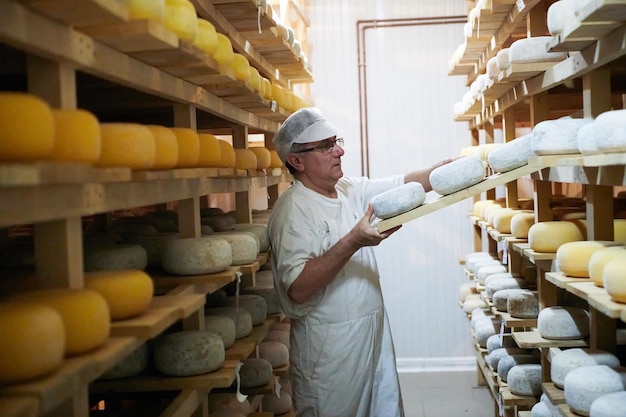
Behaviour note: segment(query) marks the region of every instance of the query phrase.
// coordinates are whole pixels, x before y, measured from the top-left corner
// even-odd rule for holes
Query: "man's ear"
[[[295,153],[292,153],[287,155],[287,162],[294,168],[298,171],[302,171],[304,168],[303,163],[303,159],[300,155]]]

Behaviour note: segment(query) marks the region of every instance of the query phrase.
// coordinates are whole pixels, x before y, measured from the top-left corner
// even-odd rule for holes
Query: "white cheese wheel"
[[[147,369],[149,364],[149,351],[146,343],[143,343],[132,352],[126,356],[119,362],[111,368],[101,375],[99,379],[106,380],[122,379],[137,375],[141,373]]]
[[[558,417],[560,416],[559,405],[557,404],[553,404],[549,397],[544,393],[543,393],[540,398],[540,402],[545,404],[548,408],[552,414],[553,417]]]
[[[558,247],[567,242],[580,241],[585,240],[586,236],[586,225],[581,221],[546,221],[544,222],[539,222],[531,226],[528,232],[528,239],[531,249],[538,252],[556,253]]]
[[[542,392],[542,383],[541,364],[521,364],[512,367],[509,371],[507,377],[507,383],[511,392],[514,394],[524,396],[539,396]]]
[[[246,232],[220,232],[206,238],[211,240],[213,237],[226,240],[231,247],[231,265],[247,265],[255,262],[258,256],[260,247],[258,239],[254,234]]]
[[[152,300],[154,291],[154,285],[150,276],[142,270],[110,270],[85,273],[84,280],[84,288],[95,291],[101,295],[107,302],[112,320],[121,320],[130,318],[141,315],[149,306]]]
[[[475,257],[469,260],[466,264],[467,269],[474,274],[476,274],[477,270],[481,267],[489,265],[502,265],[501,261],[490,255],[491,256],[479,257]]]
[[[594,134],[596,138],[596,144],[600,152],[610,153],[626,151],[626,109],[608,111],[596,116],[595,123]]]
[[[240,294],[245,294],[256,295],[262,297],[265,301],[266,305],[267,315],[277,314],[282,311],[278,297],[276,291],[273,286],[254,286],[252,287],[245,287],[240,289]]]
[[[539,311],[539,304],[537,296],[531,292],[515,292],[517,293],[510,294],[507,299],[507,311],[513,318],[537,318]]]
[[[208,308],[205,308],[205,315],[225,315],[231,318],[235,322],[236,332],[236,339],[240,339],[246,337],[251,333],[253,328],[251,315],[249,311],[243,308],[229,307],[212,307]]]
[[[551,358],[550,365],[550,378],[557,388],[563,389],[566,375],[571,371],[580,367],[584,366],[605,365],[614,368],[620,366],[620,360],[614,355],[606,351],[598,350],[574,348],[559,351]]]
[[[608,262],[603,271],[603,286],[613,301],[620,303],[626,303],[626,255],[623,254]]]
[[[586,338],[589,334],[589,313],[585,310],[581,308],[568,306],[555,306],[543,308],[539,313],[537,320],[537,326],[539,333],[543,338],[559,340],[568,340]]]
[[[459,301],[463,302],[466,298],[472,294],[477,295],[478,295],[478,293],[475,284],[472,282],[468,282],[461,284],[459,288]]]
[[[614,259],[626,257],[626,251],[624,246],[611,246],[599,249],[592,254],[588,262],[589,277],[597,287],[604,287],[604,268],[606,267],[607,263]]]
[[[499,71],[503,71],[511,67],[511,63],[509,59],[509,48],[504,48],[499,51],[496,55],[496,64]]]
[[[547,15],[547,27],[550,34],[554,36],[560,34],[567,25],[572,25],[579,20],[576,14],[577,4],[578,0],[560,0],[548,6]]]
[[[258,345],[259,353],[259,357],[268,361],[272,366],[272,368],[278,368],[287,365],[289,362],[289,351],[287,347],[283,343],[272,341],[263,341]]]
[[[600,153],[596,141],[598,134],[596,131],[596,125],[595,121],[586,124],[581,127],[578,131],[577,136],[577,144],[579,152],[585,155],[591,155]]]
[[[589,415],[591,404],[602,395],[614,392],[624,391],[626,376],[626,370],[623,368],[611,368],[605,365],[597,365],[595,366],[585,366],[574,369],[565,376],[564,383],[564,393],[566,403],[574,413],[585,415]]]
[[[486,347],[488,354],[492,352],[497,349],[504,348],[518,348],[517,344],[513,338],[511,333],[499,333],[491,336],[487,339],[486,343]]]
[[[177,275],[193,275],[214,273],[224,271],[231,265],[232,259],[232,250],[231,246],[226,239],[220,238],[202,237],[200,238],[181,238],[168,242],[163,253],[162,264],[163,268],[169,273]]]
[[[581,127],[593,121],[593,119],[587,118],[578,119],[570,118],[562,118],[554,120],[547,120],[540,122],[533,127],[531,135],[532,141],[532,150],[537,155],[568,154],[575,154],[579,153],[578,142],[578,132]]]
[[[508,304],[508,299],[511,295],[523,293],[530,293],[532,296],[532,292],[524,289],[511,288],[509,289],[505,289],[499,290],[493,293],[492,298],[493,304],[497,311],[507,312]]]
[[[494,293],[501,290],[510,289],[523,289],[528,288],[528,284],[524,280],[520,278],[503,278],[494,280],[485,285],[485,293],[488,298],[492,299]]]
[[[269,250],[270,244],[268,232],[267,225],[262,224],[246,223],[237,223],[232,226],[234,230],[242,231],[246,231],[252,233],[258,237],[259,243],[260,249],[259,247],[260,252],[266,252]]]
[[[500,147],[493,150],[489,153],[488,160],[490,167],[496,172],[507,172],[527,164],[529,158],[535,156],[532,146],[532,134],[527,134],[504,144]]]
[[[488,257],[493,258],[493,254],[492,256],[489,252],[482,251],[478,251],[480,252],[471,252],[467,254],[464,257],[464,261],[466,265],[470,259],[473,259],[479,257]],[[476,207],[475,204],[474,207]]]
[[[492,336],[499,333],[499,324],[489,318],[485,318],[476,322],[474,327],[474,331],[476,342],[480,347],[485,348],[487,340]]]
[[[249,312],[251,316],[252,325],[255,326],[264,322],[267,317],[267,305],[263,297],[251,294],[241,294],[238,296],[228,296],[225,300],[227,306],[235,307],[238,302],[239,308],[243,308]]]
[[[591,404],[589,412],[589,417],[619,417],[623,416],[623,412],[626,407],[626,391],[617,391],[610,393],[601,395],[595,400]]]
[[[146,235],[132,235],[128,236],[124,239],[126,243],[142,246],[146,252],[147,260],[147,267],[157,267],[161,266],[161,261],[165,247],[166,247],[167,243],[178,238],[178,234],[174,233],[156,233],[158,234]]]
[[[208,373],[219,369],[223,364],[225,357],[225,350],[221,337],[212,331],[200,330],[187,330],[162,335],[155,339],[153,347],[153,361],[157,371],[168,376],[184,377]]]
[[[236,339],[236,324],[232,317],[217,315],[205,315],[205,330],[213,331],[221,337],[225,349],[230,348],[234,343]]]
[[[242,365],[239,374],[240,372],[241,388],[254,388],[267,384],[273,376],[273,369],[271,365],[267,360],[259,358],[247,358],[242,361]]]
[[[371,201],[374,210],[374,214],[381,219],[387,219],[409,211],[423,204],[425,200],[426,196],[424,188],[419,182],[409,182],[375,196]]]
[[[517,354],[523,354],[527,353],[527,351],[517,347],[518,348],[514,347],[510,348],[502,348],[496,349],[489,353],[485,357],[485,361],[489,367],[493,370],[497,370],[499,361],[506,356]]]
[[[510,354],[504,356],[498,361],[497,370],[498,375],[502,381],[506,382],[508,378],[508,374],[511,368],[518,365],[527,364],[540,364],[540,360],[534,356],[529,354]]]
[[[94,246],[84,247],[84,268],[87,272],[103,270],[125,270],[129,269],[144,270],[147,266],[148,260],[146,251],[142,246],[135,244],[119,244],[110,246]]]
[[[547,47],[548,43],[553,38],[550,36],[538,36],[536,37],[524,38],[516,40],[510,45],[508,53],[510,63],[526,63],[549,62],[556,62],[564,60],[567,56],[567,52],[549,52]]]
[[[471,318],[470,319],[471,328],[474,329],[477,323],[486,319],[490,319],[490,320],[494,317],[490,309],[482,308],[474,308],[476,309],[470,311]]]
[[[476,278],[478,282],[484,285],[487,277],[494,274],[507,272],[507,267],[501,264],[486,265],[482,266],[477,270],[476,274]]]
[[[534,404],[531,409],[531,417],[558,417],[558,415],[554,416],[551,411],[546,404],[540,401]]]
[[[64,322],[60,313],[52,307],[41,303],[11,302],[1,302],[0,307],[0,383],[14,383],[44,376],[52,372],[60,366],[64,357],[66,340]]]
[[[474,309],[479,308],[486,308],[487,306],[486,302],[483,300],[479,298],[469,298],[463,302],[462,307],[463,311],[468,314],[472,312]]]
[[[517,238],[527,238],[530,227],[535,224],[535,217],[534,212],[530,211],[531,212],[526,212],[516,213],[511,219],[510,226],[512,235]]]
[[[492,274],[488,276],[487,277],[483,285],[486,285],[492,281],[503,278],[514,278],[513,274],[509,272],[502,272],[500,273]]]
[[[496,80],[500,71],[497,64],[497,56],[492,56],[487,62],[486,69],[486,73],[489,79]]]
[[[566,242],[559,246],[556,252],[556,261],[560,270],[567,276],[585,278],[589,278],[589,262],[592,255],[597,251],[611,245],[619,245],[614,242],[606,241],[577,241],[573,242]]]
[[[481,159],[475,156],[469,156],[457,159],[449,163],[436,168],[430,172],[429,178],[432,189],[436,192],[442,195],[447,195],[464,189],[483,181],[485,177],[485,167]]]
[[[281,415],[285,414],[289,412],[293,409],[293,405],[291,396],[287,393],[281,393],[280,398],[274,394],[267,394],[263,396],[262,403],[262,409],[275,415]]]

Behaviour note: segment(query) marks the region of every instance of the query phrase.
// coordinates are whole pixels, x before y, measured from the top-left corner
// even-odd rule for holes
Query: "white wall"
[[[463,40],[461,24],[371,29],[365,33],[370,151],[370,176],[375,177],[404,172],[439,161],[444,157],[458,155],[461,148],[471,145],[466,123],[453,122],[452,108],[466,90],[464,77],[447,75],[447,63],[454,50]],[[440,211],[405,224],[401,230],[376,248],[382,277],[384,294],[394,336],[400,370],[435,369],[438,365],[459,364],[474,367],[467,320],[458,306],[458,287],[466,279],[458,262],[465,254],[472,251],[472,229],[466,218],[473,202],[469,199]],[[315,105],[321,108],[327,117],[345,131],[346,149],[343,164],[345,175],[361,175],[358,71],[357,50],[357,20],[466,15],[464,3],[458,0],[389,0],[383,1],[309,0],[308,14],[311,24],[308,35],[315,82],[311,87]]]

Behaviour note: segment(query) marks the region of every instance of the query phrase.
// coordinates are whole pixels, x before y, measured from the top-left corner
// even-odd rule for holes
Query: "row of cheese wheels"
[[[60,366],[64,358],[84,354],[98,348],[104,344],[110,335],[111,321],[121,320],[141,315],[148,307],[152,300],[154,290],[152,278],[144,272],[137,270],[117,270],[113,271],[101,271],[85,274],[85,287],[81,289],[55,288],[26,291],[6,295],[0,303],[0,383],[8,383],[28,380],[49,374]]]
[[[152,170],[199,167],[219,167],[243,169],[256,169],[279,168],[283,166],[276,152],[263,147],[236,149],[227,141],[208,133],[199,133],[190,128],[170,127],[132,123],[101,123],[93,113],[83,109],[55,109],[37,95],[18,92],[0,92],[0,161],[51,161],[88,163],[100,167],[129,167],[133,169]]]
[[[262,76],[257,69],[253,67],[244,55],[234,52],[231,41],[225,34],[217,32],[213,24],[205,19],[199,18],[192,3],[188,0],[126,0],[130,18],[137,20],[148,19],[162,24],[176,34],[178,38],[192,44],[232,71],[237,80],[246,82],[253,90],[258,92],[264,99],[276,101],[278,105],[290,111],[294,111],[306,105],[304,101],[290,90],[279,85]]]

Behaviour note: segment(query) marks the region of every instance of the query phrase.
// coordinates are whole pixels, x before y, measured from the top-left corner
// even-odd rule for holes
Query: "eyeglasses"
[[[334,150],[336,146],[343,148],[344,144],[343,138],[337,138],[339,139],[329,140],[321,145],[309,148],[294,152],[295,153],[304,153],[314,151],[319,152],[324,155],[330,154]]]

